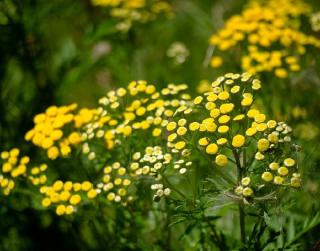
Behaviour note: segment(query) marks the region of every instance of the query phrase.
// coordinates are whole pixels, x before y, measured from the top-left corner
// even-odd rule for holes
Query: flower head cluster
[[[186,154],[184,156],[177,154],[174,150],[172,153],[168,152],[165,152],[163,148],[159,146],[153,146],[155,147],[148,146],[146,147],[143,156],[140,151],[133,154],[133,161],[130,166],[132,170],[134,177],[142,176],[140,175],[153,177],[156,183],[151,185],[151,190],[155,191],[154,200],[158,201],[164,196],[169,196],[171,192],[171,189],[165,186],[167,176],[171,176],[177,173],[182,174],[186,173],[188,167],[192,166],[192,161],[188,160]]]
[[[21,158],[19,158],[20,151],[18,148],[14,148],[9,151],[5,151],[1,152],[1,160],[2,164],[0,174],[0,188],[2,191],[4,195],[9,195],[11,191],[15,186],[15,179],[19,177],[20,176],[25,175],[27,171],[27,164],[28,164],[30,160],[28,156],[24,156]]]
[[[73,104],[68,106],[51,106],[43,113],[34,116],[34,127],[26,133],[25,139],[45,150],[49,159],[54,160],[59,157],[72,158],[72,148],[88,157],[86,163],[94,166],[92,172],[96,172],[96,179],[74,182],[72,173],[67,173],[71,179],[66,181],[57,173],[58,179],[54,180],[47,176],[48,164],[42,164],[26,169],[26,165],[29,161],[29,157],[24,157],[18,162],[19,149],[15,149],[1,154],[3,161],[1,179],[1,186],[7,195],[15,185],[14,177],[22,176],[33,185],[40,187],[39,191],[43,196],[42,205],[47,208],[54,208],[58,215],[65,215],[72,214],[83,202],[87,204],[92,198],[102,198],[106,201],[120,203],[125,205],[132,200],[135,189],[132,183],[142,178],[155,177],[158,183],[163,167],[170,165],[182,173],[186,172],[184,166],[188,166],[182,158],[178,159],[169,153],[164,153],[160,147],[147,147],[143,156],[137,151],[162,140],[162,124],[164,119],[172,117],[177,110],[183,113],[190,112],[190,95],[183,92],[188,88],[185,84],[179,85],[170,84],[158,92],[155,86],[144,81],[133,81],[125,88],[119,88],[114,91],[110,91],[100,99],[98,107],[94,109],[84,108],[77,110],[77,105]],[[131,159],[122,158],[126,153],[125,144],[135,153]],[[140,148],[136,145],[130,146],[130,142],[143,138],[147,138]],[[164,189],[162,194],[159,186],[157,194],[169,195],[169,189]],[[115,162],[116,158],[121,158],[121,162]]]
[[[172,9],[169,3],[165,1],[161,0],[149,1],[151,0],[92,0],[93,5],[97,6],[101,6],[110,8],[110,16],[118,20],[116,27],[116,29],[123,32],[127,32],[131,28],[134,23],[145,23],[154,20],[159,15],[163,15],[169,17],[172,15]]]
[[[76,206],[80,204],[84,200],[88,200],[93,199],[98,195],[99,190],[95,189],[92,183],[88,181],[80,182],[76,182],[68,181],[64,182],[60,180],[56,180],[51,186],[42,186],[40,189],[41,194],[45,197],[42,200],[42,205],[47,208],[47,207],[54,206],[56,211],[56,214],[60,216],[65,214],[68,215],[74,213],[76,210]]]
[[[299,187],[298,176],[294,159],[290,134],[292,129],[283,122],[277,122],[273,120],[267,120],[266,116],[254,106],[254,97],[261,86],[259,79],[254,79],[250,73],[238,74],[229,73],[212,82],[212,90],[194,98],[194,106],[190,114],[179,114],[162,123],[168,132],[167,143],[168,147],[177,152],[192,154],[200,151],[208,161],[218,167],[237,167],[240,179],[236,192],[248,197],[252,196],[256,190],[258,194],[269,189],[263,190],[272,181],[274,185],[290,185],[284,177],[291,177],[295,181],[290,183],[294,187]],[[275,162],[281,164],[285,161],[291,160],[291,168],[286,171],[286,164],[266,182],[265,178],[265,171],[269,169],[269,164]],[[256,180],[254,184],[249,183],[251,179]]]
[[[300,70],[300,59],[305,54],[307,46],[314,46],[320,49],[320,40],[313,36],[305,34],[301,29],[300,20],[300,16],[310,15],[311,9],[307,4],[300,0],[272,0],[266,1],[252,0],[248,7],[244,9],[240,15],[235,15],[228,20],[223,28],[218,33],[211,36],[209,43],[217,49],[214,54],[211,61],[211,66],[218,69],[223,63],[223,58],[219,55],[228,50],[236,50],[237,46],[241,45],[241,66],[243,70],[250,73],[271,72],[279,78],[286,78],[290,72],[295,72]]]
[[[29,159],[26,155],[19,160],[19,150],[15,149],[1,153],[2,165],[0,176],[0,185],[7,196],[15,185],[15,177],[24,177],[42,193],[42,205],[46,208],[54,208],[57,215],[68,215],[74,213],[83,204],[87,204],[94,199],[104,202],[112,202],[125,205],[134,198],[140,182],[149,181],[156,201],[172,193],[171,177],[180,178],[195,167],[192,163],[202,158],[221,171],[234,168],[235,172],[228,171],[230,186],[233,195],[249,201],[269,193],[274,193],[285,186],[298,188],[301,184],[295,152],[297,148],[291,141],[291,129],[286,123],[268,119],[254,104],[255,95],[261,87],[261,82],[249,73],[237,74],[229,73],[216,79],[206,91],[192,100],[190,95],[185,93],[187,86],[170,84],[166,87],[158,91],[155,86],[144,81],[133,81],[125,88],[120,88],[109,92],[99,100],[99,105],[94,109],[84,108],[76,111],[76,105],[57,107],[49,107],[45,113],[34,116],[35,127],[26,134],[27,140],[46,150],[49,159],[54,160],[60,156],[71,158],[71,146],[79,153],[85,167],[95,178],[81,178],[77,182],[71,172],[67,175],[71,177],[65,179],[57,173],[57,180],[47,176],[47,164],[42,164],[26,169]]]
[[[35,145],[42,148],[47,151],[48,158],[55,159],[59,156],[68,156],[71,152],[71,146],[79,144],[81,141],[80,134],[73,130],[82,126],[92,120],[94,114],[94,110],[85,109],[81,109],[78,114],[73,113],[77,107],[76,103],[71,105],[59,107],[56,106],[52,106],[46,109],[45,113],[38,114],[34,118],[34,128],[28,131],[25,136],[26,141],[31,141]]]
[[[188,110],[188,102],[190,95],[182,93],[187,87],[185,84],[177,85],[170,84],[165,88],[158,92],[154,85],[149,84],[145,81],[134,81],[129,84],[127,89],[123,88],[108,92],[107,95],[99,100],[100,105],[97,109],[98,114],[95,120],[85,125],[82,130],[81,137],[84,141],[83,146],[83,153],[88,154],[89,159],[94,159],[96,155],[90,145],[92,141],[99,139],[103,140],[106,147],[110,150],[117,150],[116,145],[120,145],[126,138],[131,137],[143,132],[148,133],[150,130],[153,137],[161,136],[162,130],[161,125],[163,118],[173,116],[174,112],[177,107],[182,110]]]
[[[127,167],[122,166],[119,162],[115,162],[111,165],[104,166],[104,174],[102,180],[103,182],[98,184],[98,188],[102,189],[102,192],[106,194],[106,197],[108,201],[120,202],[124,204],[132,200],[132,196],[128,192],[129,187],[132,183],[130,174]]]
[[[18,148],[14,148],[9,151],[4,151],[0,153],[1,157],[0,162],[1,166],[0,175],[0,187],[4,195],[9,195],[11,191],[15,188],[18,182],[24,179],[28,179],[34,186],[45,184],[47,181],[47,176],[45,173],[48,167],[45,163],[38,166],[29,167],[30,165],[30,158],[27,156],[20,156],[20,151]]]
[[[311,23],[313,31],[318,32],[320,31],[320,12],[315,12],[317,13],[313,13],[310,18]]]
[[[169,58],[173,59],[174,63],[178,65],[183,64],[186,60],[188,57],[190,53],[185,44],[184,44],[180,42],[175,42],[171,44],[166,53]]]
[[[44,185],[47,181],[47,176],[46,172],[48,168],[48,165],[46,164],[40,164],[42,165],[32,167],[32,168],[27,171],[29,171],[28,176],[29,180],[31,181],[33,185],[37,186],[40,185]]]

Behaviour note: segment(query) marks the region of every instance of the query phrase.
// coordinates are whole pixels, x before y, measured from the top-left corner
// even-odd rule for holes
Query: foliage
[[[0,4],[0,134],[1,156],[0,160],[1,250],[296,250],[317,249],[320,224],[319,215],[319,176],[317,168],[320,156],[318,152],[319,128],[319,45],[318,12],[316,3],[299,0],[205,1],[112,0],[72,1],[4,0]]]

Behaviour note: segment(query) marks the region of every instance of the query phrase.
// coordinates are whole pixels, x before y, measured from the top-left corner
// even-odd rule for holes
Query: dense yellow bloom
[[[209,90],[194,99],[185,92],[187,85],[178,85],[170,84],[161,90],[143,80],[130,82],[128,87],[107,92],[99,101],[99,106],[93,109],[84,108],[76,111],[76,105],[59,107],[51,106],[43,113],[35,116],[33,129],[26,134],[26,139],[45,150],[50,160],[54,160],[59,157],[71,158],[75,152],[87,156],[87,161],[91,161],[90,170],[96,172],[92,180],[71,181],[59,176],[54,180],[47,176],[48,165],[44,164],[34,166],[30,165],[30,159],[26,156],[19,157],[20,151],[16,148],[0,153],[0,188],[7,196],[20,179],[30,181],[33,186],[38,186],[43,207],[53,209],[59,216],[72,214],[80,210],[81,205],[103,200],[108,203],[118,203],[125,205],[137,197],[135,185],[145,178],[152,181],[151,189],[154,193],[154,201],[171,194],[171,186],[167,180],[173,175],[183,175],[193,168],[191,159],[204,158],[210,166],[230,168],[220,170],[228,175],[240,172],[235,186],[230,184],[229,191],[234,191],[234,196],[249,203],[256,202],[255,198],[277,190],[280,186],[290,186],[297,188],[301,186],[301,179],[297,171],[297,162],[292,151],[291,135],[292,129],[286,123],[268,119],[263,112],[255,108],[254,101],[255,93],[261,88],[261,82],[249,73],[238,74],[228,73],[213,81]],[[252,173],[251,162],[255,165]],[[145,151],[139,151],[142,145]],[[295,61],[289,57],[288,62]],[[156,146],[148,144],[156,142]]]
[[[266,1],[258,0],[251,0],[247,7],[243,10],[241,14],[232,16],[226,23],[224,27],[217,33],[211,36],[210,40],[210,44],[216,47],[215,54],[210,62],[211,66],[215,68],[222,65],[221,52],[232,51],[240,44],[242,49],[241,60],[241,66],[243,70],[251,73],[268,72],[272,72],[279,78],[287,78],[290,72],[295,72],[300,70],[300,60],[304,53],[307,46],[311,46],[320,47],[320,40],[313,36],[305,34],[301,29],[300,18],[303,16],[309,16],[312,8],[301,0],[270,0]],[[312,19],[313,27],[318,27],[319,19],[315,14]],[[254,89],[260,89],[261,84],[254,83]],[[248,102],[250,100],[245,100],[244,103]]]
[[[296,171],[295,164],[295,160],[287,156],[291,154],[289,149],[285,147],[285,144],[290,144],[291,140],[290,134],[292,130],[287,124],[273,120],[268,120],[265,114],[254,107],[254,94],[261,89],[261,83],[258,79],[254,79],[250,73],[238,74],[228,73],[212,82],[212,89],[195,98],[192,103],[190,116],[180,113],[175,112],[175,116],[170,118],[164,125],[169,133],[167,138],[168,142],[167,146],[177,153],[184,151],[188,151],[191,155],[194,151],[193,147],[209,155],[209,159],[213,158],[214,162],[217,166],[224,166],[242,168],[249,168],[245,166],[249,158],[255,160],[257,167],[254,173],[248,172],[246,177],[241,177],[237,186],[234,191],[238,195],[244,197],[254,197],[254,191],[256,190],[268,192],[268,186],[274,186],[273,189],[277,189],[275,185],[282,186],[290,185],[297,188],[301,182],[297,178],[293,176],[292,172]],[[279,150],[284,155],[275,157],[273,150]],[[183,118],[183,126],[177,126],[178,122]],[[191,147],[194,141],[196,146]],[[245,159],[244,155],[248,155]]]
[[[118,21],[116,27],[119,31],[126,32],[131,28],[132,24],[136,22],[141,23],[145,23],[154,20],[157,16],[162,15],[169,17],[172,15],[172,9],[171,5],[167,2],[163,0],[157,0],[153,1],[147,0],[91,0],[92,4],[95,6],[110,7],[110,16]]]

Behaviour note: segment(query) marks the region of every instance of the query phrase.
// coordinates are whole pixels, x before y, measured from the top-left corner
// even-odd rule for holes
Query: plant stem
[[[245,215],[243,207],[243,206],[242,202],[238,207],[239,207],[239,214],[240,228],[241,240],[244,245],[246,242],[245,225]]]
[[[171,189],[172,190],[174,191],[182,197],[184,198],[182,199],[188,200],[188,199],[185,194],[180,191],[181,190],[176,189],[164,175],[162,175],[162,176],[164,180],[169,186]]]
[[[244,245],[246,243],[245,224],[245,215],[243,203],[244,202],[240,201],[238,206],[239,216],[240,230],[241,240]],[[233,154],[236,161],[237,168],[238,174],[238,183],[240,184],[243,177],[244,166],[246,161],[245,158],[246,153],[244,151],[243,161],[243,165],[241,165],[240,157],[239,153],[235,150],[233,150]]]

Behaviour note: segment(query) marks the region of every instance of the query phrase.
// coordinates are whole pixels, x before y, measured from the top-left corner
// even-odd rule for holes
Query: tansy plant
[[[159,92],[154,86],[143,81],[134,81],[126,88],[121,88],[109,92],[99,100],[99,106],[93,109],[83,108],[78,110],[76,104],[61,107],[51,106],[43,113],[34,116],[34,127],[25,134],[25,139],[43,150],[49,166],[54,165],[53,161],[73,159],[77,162],[77,171],[73,171],[61,180],[57,169],[50,169],[45,163],[38,166],[29,165],[30,157],[24,156],[19,160],[19,149],[1,152],[2,170],[0,178],[1,186],[4,195],[9,195],[17,183],[27,181],[38,188],[42,198],[42,206],[54,208],[58,215],[72,214],[82,202],[85,204],[92,199],[99,197],[125,205],[129,201],[133,199],[134,189],[130,187],[135,179],[138,183],[140,176],[148,176],[155,177],[160,169],[164,166],[178,162],[182,169],[183,165],[191,165],[177,156],[163,152],[161,146],[153,145],[161,134],[163,119],[172,116],[177,112],[187,113],[191,112],[189,105],[190,95],[183,92],[188,86],[170,84]],[[170,194],[170,189],[164,189],[163,194],[156,190],[157,197]],[[141,139],[145,139],[142,144],[137,144]],[[51,177],[47,178],[47,173],[51,171]],[[160,187],[158,183],[156,187]]]
[[[260,0],[252,0],[241,14],[235,15],[228,19],[223,28],[216,33],[212,35],[209,42],[212,47],[213,55],[209,64],[214,68],[218,68],[225,64],[229,65],[234,62],[244,71],[254,74],[258,73],[265,74],[271,73],[279,78],[287,78],[290,72],[297,72],[301,70],[301,64],[305,64],[305,55],[310,47],[320,48],[320,40],[316,37],[306,33],[305,25],[302,25],[301,20],[304,17],[310,17],[312,11],[311,6],[301,0],[270,0],[266,1]],[[316,15],[311,19],[313,27],[316,27]],[[232,59],[229,61],[227,55],[232,55]],[[235,55],[238,55],[235,62]]]
[[[292,129],[286,123],[268,119],[254,104],[255,97],[262,84],[249,73],[237,74],[228,73],[212,82],[211,87],[208,91],[192,100],[189,94],[185,93],[187,85],[171,85],[157,92],[155,86],[143,81],[133,81],[125,88],[110,91],[100,99],[98,107],[91,109],[86,108],[78,109],[75,104],[59,107],[51,106],[45,112],[34,117],[34,127],[26,133],[25,139],[44,150],[44,164],[31,165],[28,157],[19,157],[19,149],[1,152],[2,166],[0,180],[2,194],[9,195],[17,184],[21,187],[27,182],[36,187],[43,207],[54,209],[57,215],[66,215],[74,213],[84,205],[97,201],[102,204],[116,203],[125,206],[135,200],[139,200],[138,184],[147,183],[152,191],[154,201],[159,201],[164,198],[177,207],[174,212],[179,216],[183,209],[183,216],[178,222],[199,220],[211,227],[213,237],[212,241],[222,250],[228,247],[216,228],[208,221],[207,212],[215,203],[212,198],[222,197],[239,206],[239,223],[242,243],[248,247],[260,241],[261,235],[256,235],[256,229],[247,229],[245,219],[251,209],[258,210],[258,216],[274,206],[273,202],[280,202],[284,193],[290,189],[300,187],[301,183],[297,160],[298,146],[294,145],[290,136]],[[74,164],[76,169],[69,168],[66,176],[61,176],[55,165],[56,161]],[[193,191],[190,196],[178,185],[191,178],[196,182],[188,185]],[[202,170],[206,172],[196,176]],[[248,232],[252,233],[249,239]]]
[[[131,29],[132,25],[136,23],[145,23],[154,20],[159,16],[171,17],[173,13],[171,5],[168,2],[160,0],[92,0],[92,4],[95,6],[99,6],[107,8],[110,16],[116,20],[115,28],[122,32],[126,32]]]

